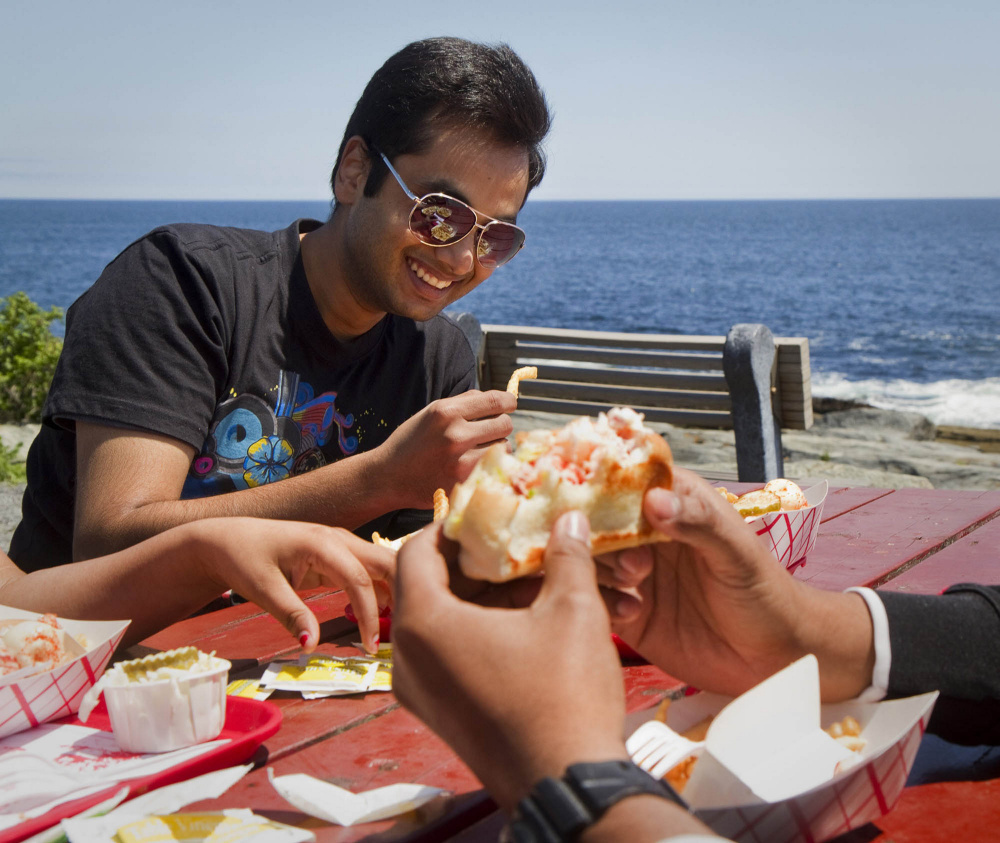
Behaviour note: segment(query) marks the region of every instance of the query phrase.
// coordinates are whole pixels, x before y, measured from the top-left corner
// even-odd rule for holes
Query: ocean
[[[954,200],[716,201],[529,201],[518,220],[527,232],[526,246],[519,256],[454,307],[474,312],[481,322],[626,331],[721,335],[738,322],[764,322],[775,335],[809,337],[814,395],[859,400],[879,407],[920,412],[936,423],[1000,429],[1000,199]],[[283,228],[297,217],[327,218],[329,205],[323,202],[183,202],[0,200],[0,297],[22,289],[40,305],[67,308],[127,244],[158,224],[186,221],[267,229]]]

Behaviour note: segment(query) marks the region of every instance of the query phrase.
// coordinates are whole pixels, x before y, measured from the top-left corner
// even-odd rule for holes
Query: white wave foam
[[[879,408],[920,413],[938,424],[1000,429],[1000,377],[977,380],[951,379],[928,383],[920,383],[898,379],[892,380],[871,379],[851,381],[839,373],[814,373],[812,379],[812,391],[815,396],[863,402]]]

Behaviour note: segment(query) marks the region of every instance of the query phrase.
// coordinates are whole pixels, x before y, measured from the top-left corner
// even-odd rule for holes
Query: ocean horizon
[[[862,401],[877,407],[918,412],[941,424],[1000,429],[1000,199],[769,199],[765,200],[529,200],[518,219],[528,234],[523,253],[451,309],[472,311],[482,322],[620,331],[722,335],[736,322],[763,322],[777,335],[809,338],[814,395]],[[42,306],[68,308],[122,249],[155,226],[172,222],[198,222],[272,230],[285,227],[298,217],[327,218],[331,205],[320,201],[212,201],[0,199],[0,297],[21,289]]]

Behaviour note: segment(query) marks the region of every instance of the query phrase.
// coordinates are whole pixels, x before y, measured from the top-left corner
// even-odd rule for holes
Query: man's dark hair
[[[413,42],[389,58],[369,81],[348,122],[331,177],[331,188],[335,185],[336,174],[348,139],[356,135],[392,160],[398,155],[422,152],[434,138],[434,124],[444,123],[487,133],[503,144],[525,147],[529,156],[528,192],[541,181],[546,166],[541,144],[552,122],[545,98],[532,72],[509,46],[480,44],[453,37],[442,37]],[[378,155],[372,153],[372,167],[364,187],[364,196],[375,196],[388,172]]]

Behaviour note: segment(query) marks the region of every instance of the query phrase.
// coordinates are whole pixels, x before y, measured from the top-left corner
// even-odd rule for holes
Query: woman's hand
[[[388,603],[395,570],[395,552],[364,540],[345,530],[317,524],[247,518],[224,518],[192,522],[198,533],[191,545],[204,575],[219,584],[219,593],[230,588],[275,616],[300,643],[306,652],[314,650],[319,640],[319,622],[296,592],[323,586],[343,588],[347,592],[357,617],[363,643],[369,652],[377,651],[379,634],[378,611]]]

